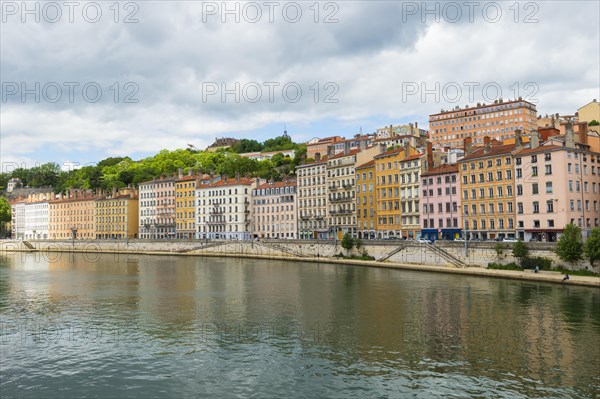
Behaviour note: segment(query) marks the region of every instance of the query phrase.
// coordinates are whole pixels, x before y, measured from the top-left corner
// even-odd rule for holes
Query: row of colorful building
[[[573,118],[535,118],[535,105],[519,99],[511,102],[498,101],[493,104],[453,110],[430,116],[430,132],[420,129],[417,124],[384,127],[373,134],[344,139],[337,136],[313,139],[307,143],[307,162],[296,168],[296,179],[278,182],[242,177],[210,176],[179,173],[110,192],[73,190],[65,195],[37,193],[13,204],[13,237],[23,239],[126,239],[221,239],[244,240],[256,238],[296,239],[339,239],[346,233],[365,239],[413,238],[454,239],[461,237],[484,240],[513,237],[525,240],[556,241],[566,223],[578,224],[585,234],[600,224],[600,133],[581,116],[573,124]],[[599,110],[598,102],[590,103]]]

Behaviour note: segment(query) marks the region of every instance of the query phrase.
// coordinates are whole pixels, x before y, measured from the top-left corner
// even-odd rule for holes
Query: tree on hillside
[[[523,259],[527,257],[529,250],[526,244],[520,240],[514,244],[512,249],[512,253],[515,258],[519,259],[519,263],[521,264]]]
[[[263,145],[256,140],[246,139],[242,139],[232,147],[233,151],[239,154],[241,153],[258,152],[262,151]]]
[[[279,136],[274,138],[266,140],[264,143],[263,151],[273,151],[286,150],[295,149],[296,145],[289,136]]]
[[[5,227],[7,223],[11,221],[11,207],[10,205],[5,197],[0,197],[0,237],[4,237],[5,235]]]
[[[569,262],[574,262],[580,259],[582,254],[583,246],[581,233],[581,229],[577,226],[573,224],[566,225],[560,238],[558,241],[555,251],[561,260]]]
[[[593,229],[588,237],[586,242],[584,246],[584,251],[590,263],[591,267],[595,267],[594,266],[595,261],[600,260],[600,228],[597,227]]]

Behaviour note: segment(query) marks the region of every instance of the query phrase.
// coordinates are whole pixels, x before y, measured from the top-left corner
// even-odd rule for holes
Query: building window
[[[522,196],[523,194],[523,190],[522,185],[517,185],[517,194],[518,196]]]
[[[533,211],[534,215],[535,213],[539,213],[539,203],[538,201],[534,201],[533,204]]]
[[[552,182],[546,182],[546,193],[549,194],[553,193],[553,187]]]
[[[552,173],[552,165],[545,165],[545,174],[547,175],[551,175]]]
[[[538,184],[539,183],[532,183],[532,195],[533,193],[535,195],[539,193]]]

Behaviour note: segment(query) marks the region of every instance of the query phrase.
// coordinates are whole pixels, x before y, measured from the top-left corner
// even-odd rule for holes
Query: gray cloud
[[[152,151],[183,146],[191,140],[200,145],[208,144],[215,136],[257,131],[272,124],[318,125],[323,120],[337,120],[340,128],[367,123],[373,118],[384,117],[396,121],[407,117],[425,124],[430,113],[470,102],[466,91],[456,105],[443,98],[423,102],[418,95],[403,101],[402,83],[411,82],[432,87],[453,82],[499,83],[506,99],[512,97],[517,82],[522,95],[524,83],[536,83],[539,112],[572,112],[598,95],[600,69],[597,56],[600,39],[597,18],[600,6],[596,2],[565,3],[557,2],[539,3],[538,24],[515,23],[509,13],[498,23],[488,23],[479,16],[473,24],[464,19],[457,23],[422,23],[419,17],[402,19],[402,2],[339,2],[338,24],[313,23],[313,15],[306,12],[299,23],[291,24],[278,17],[274,23],[220,23],[216,16],[203,23],[200,2],[139,2],[138,24],[113,23],[111,13],[94,25],[80,20],[75,23],[23,23],[10,20],[2,25],[1,46],[2,82],[42,82],[98,82],[104,93],[99,103],[86,102],[78,91],[72,104],[64,93],[59,103],[27,101],[24,105],[17,95],[2,104],[2,159],[31,159],[59,149],[99,149],[107,154]],[[217,95],[203,102],[202,82],[226,82],[229,88],[251,82],[298,82],[304,94],[298,103],[286,102],[279,89],[271,103],[264,88],[262,100],[252,104],[242,99],[238,104],[229,96],[224,104]],[[326,82],[336,83],[338,103],[323,103]],[[126,82],[136,83],[138,103],[124,104]],[[319,102],[314,101],[313,83],[319,82]],[[119,85],[119,101],[114,102],[114,82]],[[481,90],[476,90],[473,103],[482,100]],[[304,12],[312,4],[302,3]]]

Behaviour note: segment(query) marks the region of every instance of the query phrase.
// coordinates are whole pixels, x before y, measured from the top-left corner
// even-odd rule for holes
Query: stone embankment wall
[[[35,251],[52,252],[69,251],[93,253],[166,254],[177,254],[215,256],[253,256],[260,257],[314,259],[329,258],[339,253],[348,254],[341,246],[339,242],[329,241],[279,240],[257,241],[192,241],[176,240],[162,241],[132,240],[128,242],[107,240],[87,241],[83,240],[69,241],[32,241],[0,240],[0,251]],[[364,251],[377,260],[388,256],[392,251],[399,250],[383,262],[421,265],[458,267],[463,266],[486,267],[489,262],[509,263],[516,260],[512,256],[510,243],[502,243],[506,248],[500,256],[495,252],[496,243],[490,242],[469,243],[466,257],[464,243],[456,242],[438,242],[433,246],[414,242],[394,241],[385,241],[371,242],[365,241],[360,249],[353,248],[350,254],[359,255]],[[554,252],[555,244],[541,243],[529,243],[530,255],[553,259],[553,265],[577,269],[589,267],[589,262],[582,261],[574,265],[570,265],[560,260]],[[596,266],[593,271],[600,272],[600,266]]]

